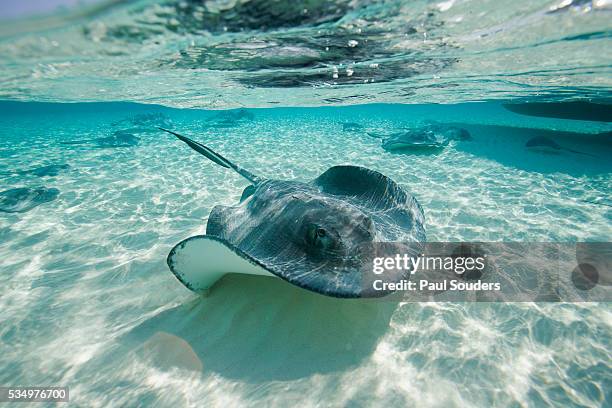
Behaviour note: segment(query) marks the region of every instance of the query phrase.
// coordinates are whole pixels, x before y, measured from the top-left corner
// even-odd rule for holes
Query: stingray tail
[[[569,148],[565,148],[565,150],[566,150],[573,153],[587,156],[597,158],[597,156],[592,154],[575,150]]]
[[[190,139],[175,132],[159,127],[159,129],[175,136],[180,140],[184,142],[194,150],[203,155],[215,163],[223,167],[232,169],[252,183],[257,185],[261,180],[261,178],[242,168],[228,160],[218,153],[206,146],[200,143]]]

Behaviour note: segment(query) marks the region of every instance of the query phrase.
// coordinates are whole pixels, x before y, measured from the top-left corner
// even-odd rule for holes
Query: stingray
[[[451,140],[458,140],[462,141],[471,140],[471,136],[467,130],[460,128],[435,124],[429,124],[424,126],[390,134],[391,135],[383,135],[372,133],[368,133],[370,136],[383,139],[381,145],[384,150],[391,152],[404,152],[435,151],[440,150],[447,146]]]
[[[112,136],[104,138],[100,138],[96,140],[97,147],[105,148],[122,147],[130,147],[138,145],[140,139],[131,133],[122,131],[116,131]]]
[[[528,140],[525,145],[528,148],[535,151],[539,151],[545,153],[559,153],[563,151],[594,157],[596,156],[583,152],[564,147],[563,147],[553,140],[547,137],[541,136],[537,136]]]
[[[343,131],[348,132],[354,132],[359,131],[363,129],[363,125],[362,125],[358,123],[348,122],[344,122],[343,124],[342,122],[343,130]]]
[[[216,128],[229,128],[239,126],[243,121],[248,120],[254,120],[254,114],[244,109],[238,109],[240,110],[227,111],[223,111],[216,114],[207,120],[210,126]]]
[[[59,190],[55,188],[38,187],[36,188],[14,188],[0,192],[0,212],[15,213],[20,212],[26,212],[41,204],[55,200],[59,194]]]
[[[381,145],[384,150],[392,152],[398,151],[417,150],[432,150],[441,149],[447,146],[450,140],[443,135],[438,133],[419,131],[409,131],[392,135],[384,140]]]
[[[190,147],[218,165],[235,171],[251,184],[244,189],[239,203],[233,206],[217,205],[212,209],[207,222],[206,234],[193,236],[182,241],[171,250],[167,258],[169,269],[186,287],[196,292],[204,292],[226,273],[254,274],[279,277],[297,286],[322,294],[335,297],[378,297],[389,293],[374,291],[368,283],[372,273],[369,251],[379,243],[404,242],[419,243],[425,240],[423,211],[417,200],[392,180],[381,173],[362,167],[347,165],[333,166],[310,182],[270,179],[256,175],[231,162],[208,147],[172,131],[161,129],[174,135]],[[390,275],[386,275],[384,280],[397,281],[406,278],[405,271],[395,271]]]
[[[126,147],[130,147],[138,145],[140,139],[136,136],[131,133],[122,130],[114,132],[112,136],[93,139],[91,140],[79,140],[66,142],[62,142],[62,144],[69,145],[90,145],[94,147],[101,148],[109,148]]]
[[[12,174],[21,175],[32,175],[40,177],[53,177],[58,175],[62,170],[67,170],[70,166],[67,164],[61,164],[57,165],[56,164],[52,165],[48,165],[34,168],[25,170],[20,170],[9,172],[5,172],[1,174],[6,175],[14,175]]]

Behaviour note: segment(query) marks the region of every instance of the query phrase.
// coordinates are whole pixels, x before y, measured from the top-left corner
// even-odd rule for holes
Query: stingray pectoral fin
[[[167,263],[170,269],[180,282],[194,292],[201,293],[209,289],[220,279],[228,273],[236,273],[269,276],[275,276],[258,264],[255,260],[222,239],[205,235],[197,235],[186,239],[177,244],[170,252],[167,259]]]
[[[256,187],[253,185],[248,185],[243,191],[240,199],[240,203],[241,203],[249,197],[255,193]]]
[[[324,192],[334,195],[359,197],[363,202],[367,202],[371,205],[377,208],[391,208],[396,207],[398,203],[404,203],[407,199],[407,194],[391,179],[379,172],[358,166],[346,165],[340,165],[329,168],[312,182]]]

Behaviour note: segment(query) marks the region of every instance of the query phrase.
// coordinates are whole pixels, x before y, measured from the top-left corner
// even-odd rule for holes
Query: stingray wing
[[[298,251],[285,251],[271,254],[265,243],[245,251],[224,239],[208,235],[197,235],[183,240],[172,249],[167,258],[167,263],[174,276],[187,288],[197,293],[205,293],[226,274],[233,273],[278,277],[302,288],[328,296],[346,298],[371,297],[380,297],[388,295],[391,291],[373,291],[371,281],[377,276],[360,269],[348,268],[335,272],[326,263],[309,260]]]
[[[384,233],[383,237],[385,241],[425,241],[425,233],[423,225],[425,220],[423,210],[416,199],[390,178],[376,171],[358,166],[342,165],[332,167],[315,179],[313,183],[321,191],[327,194],[340,197],[370,214],[377,223],[379,229]]]

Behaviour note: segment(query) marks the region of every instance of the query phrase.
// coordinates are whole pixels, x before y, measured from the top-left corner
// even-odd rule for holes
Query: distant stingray
[[[55,188],[38,187],[36,188],[17,188],[6,190],[0,193],[0,212],[15,213],[19,212],[19,213],[28,211],[41,204],[55,200],[61,191]]]
[[[348,122],[344,122],[343,124],[342,122],[343,130],[344,131],[349,132],[353,132],[360,131],[363,129],[363,125],[362,125],[358,123]]]
[[[62,144],[67,145],[91,145],[92,147],[105,148],[130,147],[138,145],[140,140],[139,138],[131,133],[124,131],[117,131],[113,133],[113,135],[108,137],[98,138],[90,140],[81,140],[65,142],[62,142]]]
[[[573,153],[595,157],[594,155],[564,147],[563,147],[553,140],[547,137],[541,136],[537,136],[528,140],[525,145],[528,149],[544,153],[551,153],[556,154],[565,151]]]
[[[222,111],[209,118],[207,121],[210,127],[219,128],[227,128],[236,127],[240,125],[243,121],[249,121],[254,119],[254,114],[245,109],[240,109],[236,110]]]
[[[417,200],[392,180],[380,173],[366,168],[346,165],[332,167],[310,182],[269,179],[255,175],[231,162],[208,147],[176,133],[161,129],[174,135],[193,149],[222,167],[232,169],[251,183],[243,192],[239,203],[234,206],[215,206],[209,216],[205,235],[196,235],[182,241],[171,250],[167,262],[172,272],[186,287],[197,292],[205,291],[225,274],[230,272],[279,277],[297,286],[332,297],[378,297],[386,295],[389,291],[375,291],[367,280],[372,278],[370,251],[375,244],[401,242],[421,243],[425,240],[423,211]],[[396,282],[407,278],[406,271],[397,270],[386,273],[385,280]]]
[[[443,135],[438,133],[417,131],[418,132],[410,131],[407,132],[395,134],[383,140],[381,145],[384,150],[392,152],[398,151],[421,150],[428,150],[441,149],[447,146],[450,140]]]
[[[381,145],[386,151],[393,152],[432,152],[441,150],[448,145],[451,140],[467,141],[472,139],[470,133],[465,129],[437,124],[429,124],[416,128],[410,128],[406,130],[386,135],[371,133],[367,133],[372,137],[383,139]]]
[[[32,175],[40,177],[51,177],[56,176],[63,170],[67,170],[70,166],[67,164],[61,164],[57,165],[48,165],[34,168],[25,170],[19,170],[15,171],[3,172],[2,175]]]

